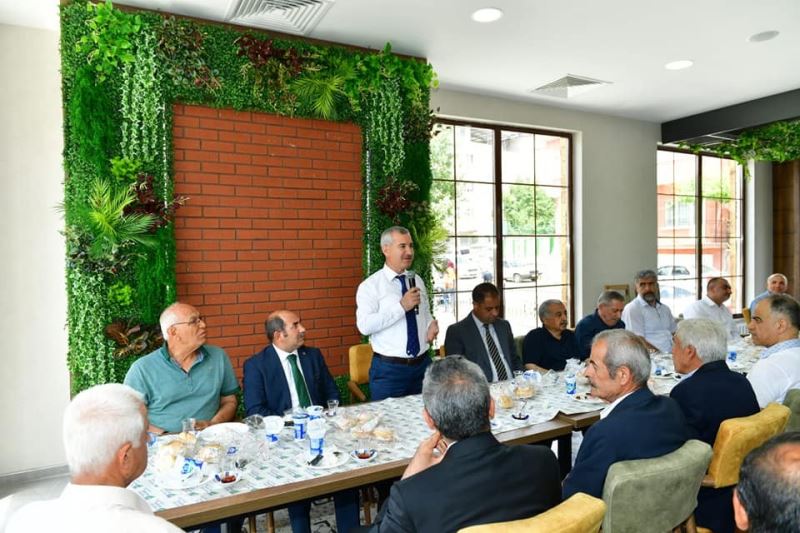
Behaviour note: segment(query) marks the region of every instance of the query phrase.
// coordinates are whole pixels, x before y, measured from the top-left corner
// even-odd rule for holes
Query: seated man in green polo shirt
[[[143,394],[148,411],[150,431],[157,434],[182,431],[182,419],[195,418],[198,430],[217,423],[228,422],[234,419],[237,406],[236,394],[240,389],[228,356],[221,348],[205,344],[206,338],[206,321],[195,307],[184,303],[176,302],[163,311],[160,318],[160,324],[165,342],[162,347],[136,361],[128,371],[124,383]]]

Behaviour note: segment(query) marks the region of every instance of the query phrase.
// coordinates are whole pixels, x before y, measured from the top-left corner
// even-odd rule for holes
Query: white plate
[[[361,458],[357,455],[355,450],[351,451],[349,455],[355,460],[359,463],[366,463],[372,461],[376,457],[378,453],[375,449],[370,449],[371,455],[367,458]]]
[[[327,452],[323,453],[323,458],[321,462],[316,465],[311,465],[307,463],[314,458],[306,452],[301,454],[296,458],[299,464],[310,469],[319,470],[324,470],[338,467],[346,463],[350,458],[349,454],[340,452],[338,455],[334,454],[332,450]]]
[[[598,398],[593,397],[588,395],[590,393],[578,393],[573,396],[574,400],[584,404],[597,405],[602,405],[606,403],[606,402]]]
[[[211,480],[214,476],[204,475],[198,471],[198,474],[185,480],[178,479],[161,475],[156,475],[155,478],[157,484],[163,488],[173,490],[182,490],[195,488],[206,483]]]
[[[210,426],[201,431],[200,434],[205,440],[217,440],[232,435],[244,435],[249,431],[249,427],[243,423],[230,422],[228,423],[223,423]]]

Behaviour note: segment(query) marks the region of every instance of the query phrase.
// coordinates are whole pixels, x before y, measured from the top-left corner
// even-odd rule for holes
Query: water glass
[[[324,442],[326,427],[324,420],[317,418],[309,421],[307,433],[308,432],[310,452],[311,456],[323,455]]]
[[[294,411],[292,414],[293,425],[294,431],[294,440],[302,440],[306,438],[307,425],[309,417],[305,412],[301,411]]]
[[[309,416],[309,419],[312,420],[320,418],[322,415],[325,407],[318,405],[313,405],[306,408],[306,411]]]
[[[182,433],[190,433],[194,434],[196,431],[196,418],[187,418],[182,420]]]
[[[327,409],[328,407],[327,415],[331,417],[337,416],[336,415],[339,404],[339,400],[337,399],[331,399],[327,401]]]

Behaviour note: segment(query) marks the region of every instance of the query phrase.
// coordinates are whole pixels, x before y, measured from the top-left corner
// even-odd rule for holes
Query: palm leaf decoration
[[[314,70],[310,68],[306,70],[307,74],[295,80],[291,85],[291,89],[302,104],[318,117],[328,120],[336,120],[341,118],[343,104],[349,101],[348,95],[345,89],[348,81],[355,77],[355,71],[351,62],[342,59],[333,61],[330,69],[325,71]]]
[[[156,220],[152,214],[137,213],[125,214],[126,208],[134,202],[136,197],[133,191],[129,188],[114,189],[106,179],[96,179],[93,184],[88,200],[88,204],[81,212],[79,217],[82,228],[93,238],[88,254],[93,258],[100,258],[114,253],[119,247],[132,243],[150,247],[156,245],[156,240],[148,233]]]

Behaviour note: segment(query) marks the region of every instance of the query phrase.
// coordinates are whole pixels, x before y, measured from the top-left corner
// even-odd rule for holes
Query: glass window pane
[[[734,314],[741,314],[743,306],[739,302],[743,301],[743,292],[744,288],[743,277],[739,276],[727,277],[732,289],[732,293],[730,298],[723,304]]]
[[[673,317],[677,317],[683,313],[686,308],[699,298],[696,290],[697,282],[697,278],[691,278],[689,279],[676,279],[663,281],[659,278],[659,298],[662,303],[670,307]]]
[[[674,186],[674,164],[675,154],[674,152],[659,150],[657,153],[657,194],[667,194],[671,195],[675,193]]]
[[[725,159],[721,159],[721,176],[722,190],[725,191],[725,197],[741,199],[742,197],[742,188],[743,182],[741,174],[741,166],[733,160]]]
[[[703,236],[720,239],[725,239],[734,236],[738,236],[738,228],[740,217],[737,211],[740,205],[740,201],[728,199],[714,199],[704,198],[702,203],[703,209]]]
[[[455,126],[455,144],[456,180],[494,182],[494,134],[493,130],[468,126]]]
[[[704,197],[717,198],[724,196],[730,197],[732,191],[727,191],[727,194],[724,194],[721,177],[722,160],[716,157],[702,156],[702,194]]]
[[[569,143],[567,138],[537,134],[535,136],[535,182],[540,185],[547,185],[568,186],[568,158],[569,152],[568,147]]]
[[[509,185],[505,183],[502,187],[503,217],[503,233],[509,235],[532,235],[535,231],[535,189],[532,185],[515,184]]]
[[[504,307],[504,318],[510,322],[513,334],[516,336],[522,336],[527,334],[530,330],[539,326],[537,315],[536,288],[515,288],[505,290],[503,299]]]
[[[495,278],[495,242],[493,237],[467,237],[461,236],[456,238],[456,269],[457,277],[456,288],[460,291],[470,291],[480,282],[493,282]]]
[[[570,269],[569,260],[570,256],[569,243],[569,239],[565,237],[536,237],[536,268],[539,273],[538,285],[568,285],[570,282]]]
[[[432,138],[430,143],[431,155],[431,166],[433,179],[438,180],[454,180],[454,127],[451,125],[437,124],[434,128],[435,135]]]
[[[536,239],[529,237],[515,237],[509,238],[507,237],[503,239],[503,277],[505,281],[505,287],[512,288],[530,286],[534,284],[539,279],[539,273],[536,266]]]
[[[503,131],[501,135],[501,151],[502,179],[504,183],[518,183],[533,184],[534,178],[534,134],[509,131]]]
[[[447,233],[452,235],[455,231],[455,183],[452,181],[433,181],[431,189],[431,206],[433,211],[438,217]]]
[[[557,187],[536,187],[536,212],[536,234],[546,234],[565,235],[569,233],[569,197],[567,188]]]
[[[664,280],[696,278],[695,268],[696,262],[696,243],[695,239],[684,238],[680,239],[658,239],[658,267],[657,272],[659,281]]]
[[[456,182],[456,206],[457,234],[462,235],[481,235],[490,236],[495,234],[494,207],[494,184],[466,183]]]

